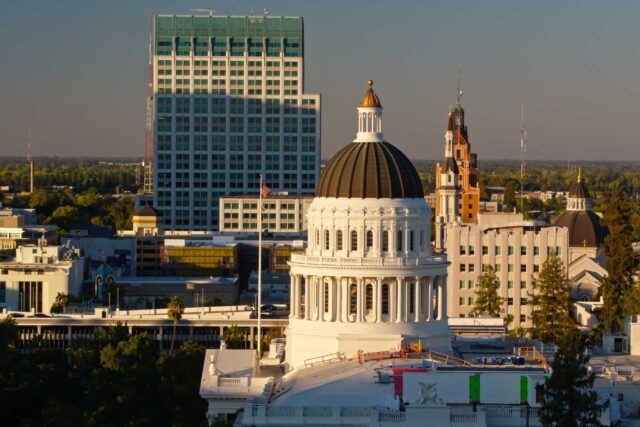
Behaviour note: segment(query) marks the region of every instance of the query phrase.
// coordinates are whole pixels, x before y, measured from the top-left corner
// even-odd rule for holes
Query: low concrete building
[[[304,196],[281,194],[271,194],[263,200],[262,225],[264,230],[275,233],[298,233],[307,229],[306,214],[307,209],[313,199],[311,196]],[[224,232],[238,232],[257,231],[259,203],[258,195],[237,196],[221,197],[219,201],[219,231]]]
[[[262,303],[289,303],[289,292],[291,279],[289,274],[270,273],[264,272],[262,274]],[[258,276],[255,271],[250,274],[248,286],[248,290],[257,294],[258,286]]]
[[[79,257],[77,250],[59,246],[46,246],[27,245],[17,248],[15,261],[0,263],[0,307],[15,311],[49,313],[58,293],[69,295],[79,295],[81,291],[84,277],[84,258]]]
[[[120,289],[122,302],[124,308],[152,308],[156,300],[162,300],[174,297],[180,298],[185,306],[217,305],[231,305],[236,303],[239,293],[239,284],[238,277],[163,277],[122,277],[117,279],[117,284]]]
[[[221,416],[229,414],[234,414],[244,407],[247,399],[258,397],[268,399],[275,378],[269,376],[261,377],[255,350],[208,349],[205,354],[200,387],[200,396],[208,401],[207,416],[210,422]]]
[[[163,270],[166,275],[189,276],[227,276],[235,274],[238,269],[238,245],[234,243],[220,244],[210,240],[166,238],[164,242],[164,248],[162,252],[162,258]]]
[[[37,223],[35,209],[4,208],[0,210],[0,250],[4,252],[14,252],[17,247],[21,245],[34,244],[43,241],[48,245],[53,245],[57,243],[57,233],[58,227],[54,225],[42,225]]]

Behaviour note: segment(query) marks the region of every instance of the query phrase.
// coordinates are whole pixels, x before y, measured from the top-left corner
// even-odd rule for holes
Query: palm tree
[[[173,321],[173,331],[170,349],[170,353],[172,353],[176,334],[177,324],[181,319],[184,312],[184,307],[181,300],[176,297],[172,297],[169,301],[167,305],[167,314],[169,318]]]

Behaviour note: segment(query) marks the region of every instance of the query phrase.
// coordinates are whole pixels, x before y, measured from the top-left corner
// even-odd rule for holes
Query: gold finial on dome
[[[577,181],[578,183],[582,182],[581,168],[579,166]]]
[[[372,88],[373,84],[373,80],[367,80],[368,87],[367,91],[361,99],[360,102],[359,107],[364,107],[381,108],[381,103],[379,97],[375,93]]]

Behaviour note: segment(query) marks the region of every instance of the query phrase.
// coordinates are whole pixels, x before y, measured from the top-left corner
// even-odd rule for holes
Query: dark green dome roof
[[[387,142],[354,142],[339,150],[323,170],[316,191],[316,197],[353,198],[423,198],[424,194],[422,184],[415,168],[409,159],[398,148]]]

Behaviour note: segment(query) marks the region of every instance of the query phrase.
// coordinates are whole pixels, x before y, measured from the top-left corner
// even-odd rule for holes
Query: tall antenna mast
[[[520,141],[520,209],[522,214],[524,215],[524,179],[526,171],[525,157],[526,151],[526,142],[527,136],[526,129],[526,125],[524,117],[524,101],[521,104],[521,118]]]
[[[27,155],[27,160],[29,164],[30,172],[30,193],[34,193],[34,164],[32,156],[31,137],[31,130],[29,130],[28,133]]]
[[[457,71],[457,102],[460,103],[463,92],[461,88],[461,76],[460,69],[458,66]]]

